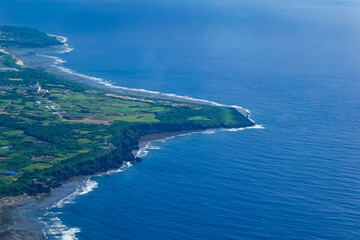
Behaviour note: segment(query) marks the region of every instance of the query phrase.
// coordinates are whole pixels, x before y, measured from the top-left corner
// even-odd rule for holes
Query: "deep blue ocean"
[[[116,85],[184,95],[231,105],[238,105],[250,110],[254,121],[266,128],[231,132],[199,133],[151,143],[142,162],[113,173],[91,178],[78,183],[77,192],[44,212],[42,219],[48,239],[142,239],[146,240],[197,239],[360,239],[360,2],[355,0],[338,1],[334,0],[197,0],[85,0],[0,0],[0,23],[35,27],[46,32],[67,37],[69,46],[75,48],[70,53],[52,54],[67,61],[60,65],[81,73],[111,81]]]

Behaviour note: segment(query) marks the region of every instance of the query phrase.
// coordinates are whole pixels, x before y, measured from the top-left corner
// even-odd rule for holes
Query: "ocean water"
[[[40,214],[48,239],[360,239],[360,96],[360,3],[356,1],[309,0],[301,1],[229,0],[169,1],[157,0],[55,1],[0,0],[0,23],[32,26],[52,34],[66,36],[72,52],[51,54],[66,61],[56,65],[80,73],[110,81],[114,85],[189,96],[229,105],[239,105],[251,111],[253,120],[265,128],[242,130],[198,133],[150,143],[142,153],[142,162],[116,171],[76,183],[76,191],[49,207]]]

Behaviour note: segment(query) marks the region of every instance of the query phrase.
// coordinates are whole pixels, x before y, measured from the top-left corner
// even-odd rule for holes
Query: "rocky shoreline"
[[[23,196],[19,196],[15,197],[8,197],[0,199],[0,239],[29,240],[40,239],[44,238],[40,225],[35,221],[30,221],[22,215],[21,208],[33,201],[36,201],[35,197]]]

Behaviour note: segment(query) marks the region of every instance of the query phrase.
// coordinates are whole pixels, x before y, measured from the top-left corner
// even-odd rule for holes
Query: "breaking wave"
[[[155,142],[165,142],[176,137],[189,136],[189,135],[201,133],[202,134],[213,134],[217,132],[227,131],[230,132],[235,132],[244,130],[249,129],[265,129],[265,126],[256,124],[256,125],[248,127],[236,128],[232,128],[228,129],[224,128],[214,129],[209,129],[207,130],[194,132],[179,134],[161,139],[155,140],[146,141],[142,147],[136,152],[135,157],[139,157],[139,158],[144,157],[149,154],[149,150],[156,150],[160,149],[160,147],[152,145]]]
[[[133,164],[129,162],[125,162],[122,167],[118,168],[120,169],[110,170],[104,173],[97,175],[99,176],[106,175],[110,175],[110,174],[122,172],[133,166]]]
[[[67,240],[76,240],[76,233],[79,233],[81,231],[80,228],[66,226],[58,216],[63,213],[58,210],[62,208],[67,204],[74,203],[74,201],[77,196],[86,194],[94,190],[99,185],[94,181],[89,178],[87,180],[79,182],[76,188],[75,192],[72,193],[51,206],[47,208],[47,211],[43,217],[39,218],[39,221],[43,223],[45,227],[43,231],[46,238]]]
[[[76,227],[69,227],[65,225],[59,217],[62,213],[60,210],[62,208],[67,204],[75,203],[75,199],[79,196],[84,195],[92,191],[98,187],[98,183],[89,177],[85,180],[79,182],[77,186],[75,191],[54,204],[50,207],[47,208],[47,211],[43,217],[39,218],[39,221],[43,223],[45,227],[43,230],[44,236],[48,239],[77,240],[76,233],[80,233],[81,229]],[[109,171],[99,175],[98,176],[116,173],[124,171],[133,165],[129,162],[125,162],[123,166],[118,169]]]
[[[241,131],[247,129],[265,129],[265,126],[261,125],[254,125],[254,126],[239,128],[221,129],[224,131],[227,131],[232,132]]]
[[[96,188],[98,187],[98,183],[89,178],[85,181],[83,181],[79,183],[75,191],[76,192],[74,192],[62,199],[51,207],[49,208],[61,208],[66,204],[73,203],[73,201],[77,196],[86,194],[92,191]]]
[[[152,141],[150,141],[146,143],[146,145],[140,148],[135,155],[135,157],[141,158],[142,157],[146,156],[148,153],[149,152],[148,149],[156,150],[160,149],[159,147],[151,145]]]
[[[74,48],[70,47],[68,43],[67,42],[68,39],[66,37],[57,35],[50,34],[46,34],[49,36],[54,37],[60,42],[64,44],[64,48],[56,53],[67,53],[71,52]]]
[[[64,225],[60,219],[60,218],[50,215],[62,214],[59,212],[57,213],[47,213],[47,217],[50,218],[45,221],[41,218],[38,220],[41,222],[46,226],[47,230],[48,231],[43,231],[46,239],[52,238],[56,239],[69,240],[77,240],[76,233],[80,233],[80,229],[75,227],[71,228]]]

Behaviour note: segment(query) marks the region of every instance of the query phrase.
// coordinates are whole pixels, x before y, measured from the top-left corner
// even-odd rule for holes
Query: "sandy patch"
[[[0,49],[0,53],[1,52],[5,54],[11,54],[9,53],[3,49]]]
[[[12,54],[11,54],[13,58],[17,59],[16,60],[16,64],[22,67],[25,67],[24,63],[23,62],[23,61],[16,57]],[[3,49],[0,49],[0,53],[1,52],[5,54],[9,54],[10,56],[10,53]]]

